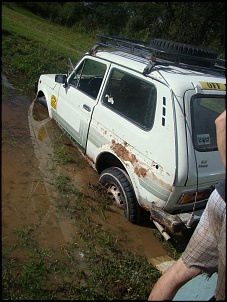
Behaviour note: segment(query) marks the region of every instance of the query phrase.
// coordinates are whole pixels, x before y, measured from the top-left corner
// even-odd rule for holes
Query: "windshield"
[[[210,151],[217,150],[216,131],[215,123],[215,119],[226,109],[226,105],[225,96],[197,96],[192,99],[191,104],[191,113],[192,133],[194,148],[199,151]]]

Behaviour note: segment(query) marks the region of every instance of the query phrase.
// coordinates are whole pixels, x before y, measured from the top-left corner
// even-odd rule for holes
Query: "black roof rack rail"
[[[155,65],[173,65],[184,68],[200,70],[224,72],[225,70],[225,60],[215,57],[216,53],[212,53],[209,58],[209,56],[193,55],[189,54],[181,53],[175,51],[152,46],[152,41],[150,44],[146,42],[116,37],[115,36],[97,35],[101,41],[98,41],[90,51],[90,53],[97,50],[98,47],[112,48],[121,50],[122,52],[130,54],[147,59],[149,62],[147,66],[144,71],[144,75],[145,74],[149,73]],[[193,46],[198,48],[201,54],[202,48],[195,46]],[[174,42],[170,43],[174,43],[183,45],[182,43]],[[162,42],[167,40],[161,40]],[[184,44],[186,46],[189,44]]]

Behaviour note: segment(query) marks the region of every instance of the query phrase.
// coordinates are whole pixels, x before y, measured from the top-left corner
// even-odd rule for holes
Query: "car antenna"
[[[73,72],[74,68],[74,67],[70,58],[67,60],[69,60],[69,64]]]

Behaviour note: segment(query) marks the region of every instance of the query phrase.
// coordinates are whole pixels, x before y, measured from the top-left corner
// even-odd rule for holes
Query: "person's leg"
[[[201,268],[202,272],[203,272],[210,276],[215,272],[217,272],[218,266],[218,260],[219,256],[218,245],[219,238],[222,225],[225,215],[225,203],[220,196],[216,189],[214,190],[210,196],[207,205],[199,222],[186,248],[181,257],[187,266],[190,267],[192,266]]]
[[[217,285],[215,293],[216,300],[223,301],[225,301],[226,283],[226,216],[225,216],[222,223],[222,226],[219,238],[218,248],[219,254],[218,273],[218,278]],[[221,225],[221,220],[220,223]]]

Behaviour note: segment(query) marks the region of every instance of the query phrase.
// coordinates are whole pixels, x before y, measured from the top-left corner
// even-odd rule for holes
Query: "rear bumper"
[[[193,215],[192,217],[192,212],[184,213],[177,214],[173,215],[166,212],[159,207],[156,206],[152,204],[150,208],[150,216],[152,220],[156,221],[163,226],[167,227],[172,233],[177,233],[185,229],[185,228],[194,227],[197,225],[204,210],[204,209],[194,211]]]

